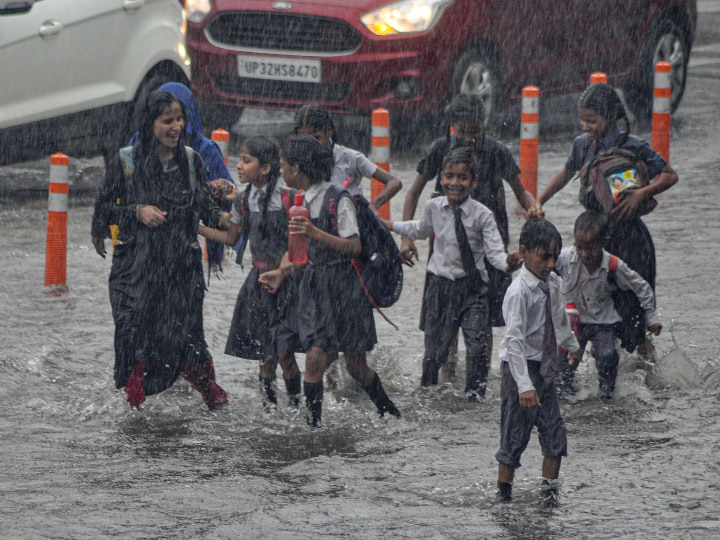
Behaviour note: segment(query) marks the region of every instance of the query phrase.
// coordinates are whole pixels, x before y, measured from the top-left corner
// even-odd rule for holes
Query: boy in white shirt
[[[429,200],[420,220],[397,222],[386,221],[386,225],[395,232],[412,240],[426,238],[435,234],[434,249],[427,266],[428,275],[421,315],[420,327],[425,333],[425,347],[421,386],[437,385],[439,368],[447,361],[449,348],[457,329],[462,328],[467,353],[465,394],[471,401],[484,399],[489,365],[486,336],[489,326],[488,297],[488,277],[485,265],[485,258],[498,270],[509,273],[518,262],[517,253],[506,254],[492,211],[470,197],[478,181],[478,165],[472,148],[462,147],[449,152],[443,160],[441,184],[446,195]]]
[[[659,335],[662,329],[655,307],[655,294],[649,283],[623,261],[603,250],[609,238],[609,228],[606,214],[586,210],[577,218],[574,228],[574,247],[561,250],[555,269],[563,279],[562,291],[565,303],[574,303],[577,307],[579,318],[578,338],[581,349],[590,341],[597,368],[599,387],[598,397],[609,400],[614,392],[618,369],[619,357],[615,344],[618,324],[623,320],[614,307],[613,296],[617,290],[632,291],[637,297],[643,312],[646,328],[655,335]],[[575,393],[574,376],[578,363],[569,362],[566,355],[561,354],[558,390],[563,394]]]
[[[526,221],[521,231],[519,254],[524,263],[519,275],[510,286],[503,301],[503,313],[506,324],[506,331],[499,349],[501,364],[501,445],[495,456],[499,463],[498,484],[498,497],[507,501],[512,500],[512,485],[515,469],[521,466],[520,459],[529,441],[533,427],[537,427],[544,459],[542,464],[543,492],[550,502],[556,499],[556,485],[562,458],[567,455],[567,438],[554,382],[558,371],[558,345],[570,351],[572,360],[580,356],[580,347],[572,331],[565,311],[560,288],[561,279],[552,272],[562,247],[562,239],[556,228],[545,219]]]

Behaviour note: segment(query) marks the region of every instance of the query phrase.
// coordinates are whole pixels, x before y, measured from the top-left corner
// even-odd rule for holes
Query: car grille
[[[219,76],[213,76],[213,83],[223,93],[241,96],[250,96],[254,99],[279,100],[287,100],[301,102],[315,101],[324,102],[342,102],[346,97],[350,88],[350,84],[340,83],[311,83],[279,81],[247,79],[235,77]]]
[[[232,47],[277,51],[294,51],[308,53],[341,53],[355,51],[360,45],[362,37],[351,25],[343,21],[329,18],[285,13],[257,12],[227,12],[217,15],[207,26],[206,32],[210,40],[217,44]]]

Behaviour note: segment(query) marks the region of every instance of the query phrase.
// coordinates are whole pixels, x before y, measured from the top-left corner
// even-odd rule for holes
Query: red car
[[[662,59],[673,64],[672,110],[678,107],[683,94],[689,57],[696,29],[696,0],[402,0],[395,2],[387,0],[186,0],[188,49],[192,62],[193,90],[213,122],[231,123],[245,107],[293,110],[307,102],[321,103],[334,113],[367,115],[380,105],[390,110],[395,120],[428,118],[439,113],[451,97],[459,93],[475,93],[484,96],[490,122],[497,121],[506,107],[521,96],[521,89],[530,83],[539,87],[544,95],[582,89],[593,71],[607,72],[611,85],[624,88],[627,101],[637,112],[646,113],[652,98],[653,66]]]

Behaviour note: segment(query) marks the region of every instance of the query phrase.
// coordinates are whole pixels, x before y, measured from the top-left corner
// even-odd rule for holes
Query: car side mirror
[[[0,16],[7,15],[21,14],[30,11],[33,5],[34,0],[0,0]]]

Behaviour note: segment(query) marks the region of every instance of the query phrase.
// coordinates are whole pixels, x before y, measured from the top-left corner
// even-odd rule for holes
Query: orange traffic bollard
[[[48,217],[46,249],[45,286],[52,287],[58,291],[62,291],[67,289],[66,279],[67,275],[67,230],[68,194],[69,190],[68,177],[69,156],[57,152],[50,157],[50,174],[48,204]]]
[[[669,165],[670,161],[670,155],[671,91],[671,85],[672,67],[670,63],[662,61],[656,64],[655,69],[652,122],[651,135],[651,145],[655,151],[659,153]]]
[[[608,78],[606,73],[599,71],[595,72],[590,75],[590,84],[599,84],[597,83],[607,84],[608,82]]]
[[[371,153],[370,158],[375,164],[379,168],[387,172],[390,172],[390,114],[388,110],[383,108],[379,108],[372,111],[371,146]],[[384,184],[376,179],[371,179],[371,200],[374,200],[385,188]],[[379,216],[385,219],[390,219],[390,205],[388,201],[378,209]]]
[[[537,198],[538,162],[539,109],[540,89],[534,86],[525,86],[522,91],[521,125],[520,144],[520,179],[524,187],[533,197]]]
[[[211,139],[218,144],[223,156],[226,167],[229,163],[228,158],[228,150],[230,137],[230,133],[223,129],[217,129],[212,131]]]

